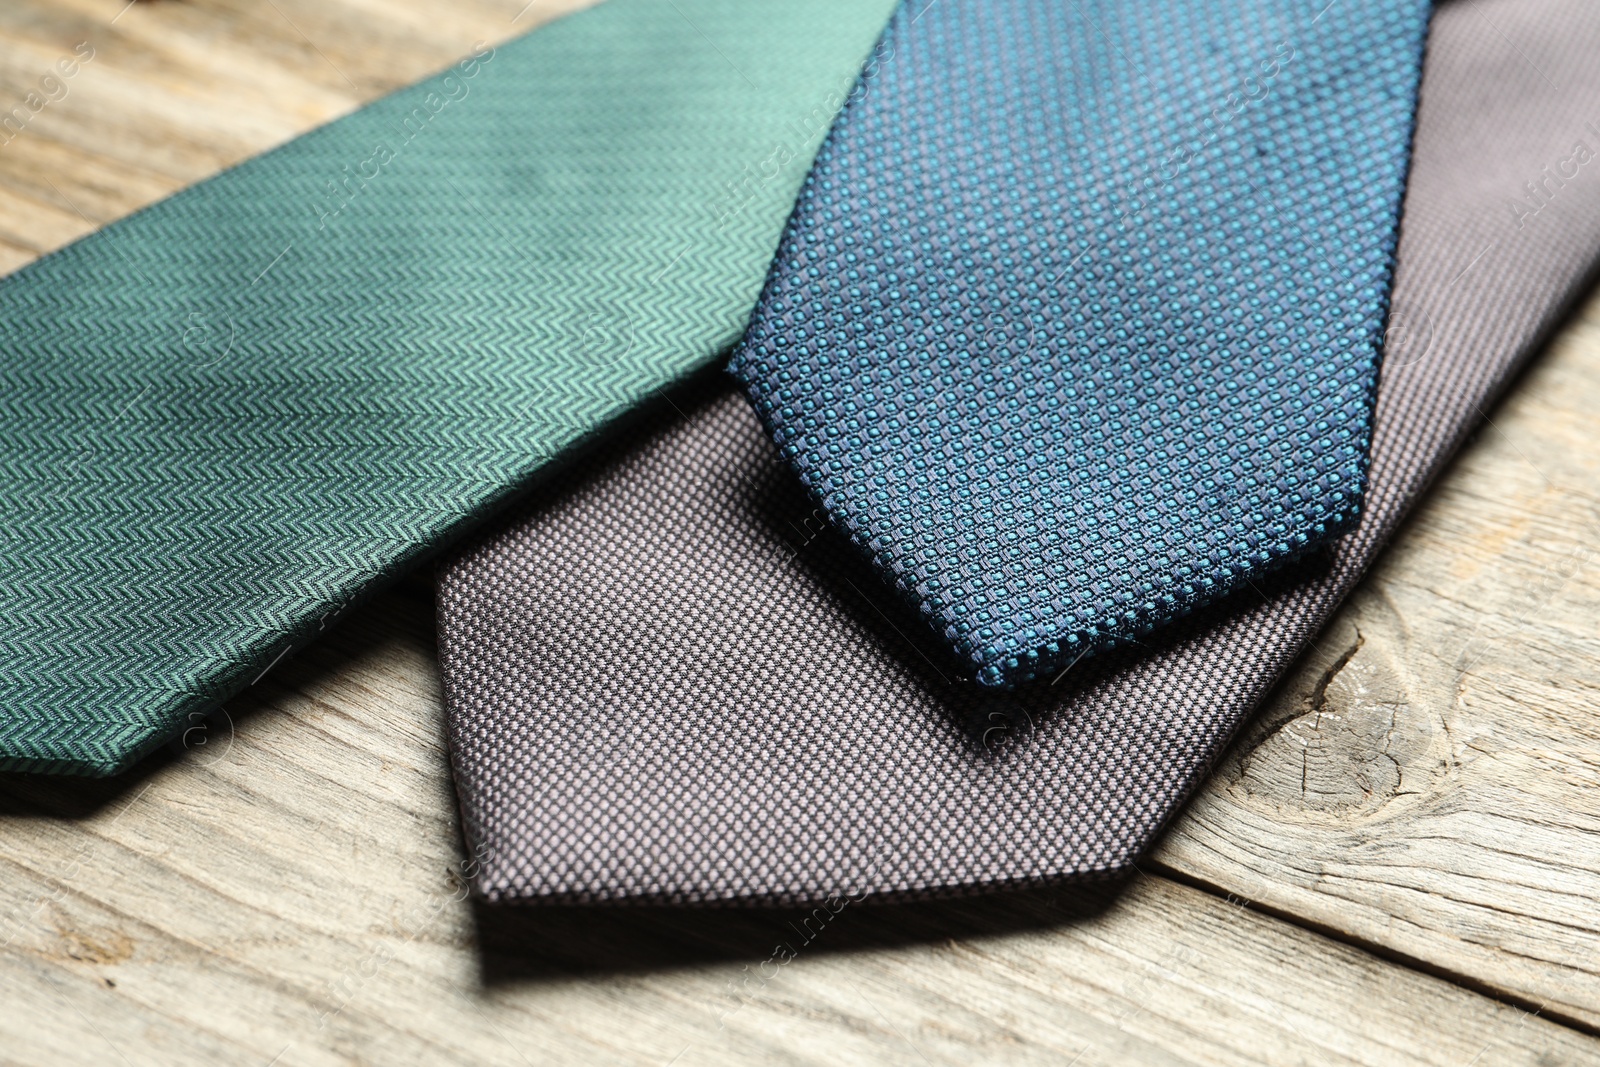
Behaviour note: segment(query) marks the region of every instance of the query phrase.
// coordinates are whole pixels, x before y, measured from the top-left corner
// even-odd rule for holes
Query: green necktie
[[[262,674],[378,581],[403,569],[619,412],[724,352],[740,335],[809,162],[892,10],[891,0],[612,0],[496,50],[482,49],[453,68],[103,230],[0,283],[0,769],[112,774]]]

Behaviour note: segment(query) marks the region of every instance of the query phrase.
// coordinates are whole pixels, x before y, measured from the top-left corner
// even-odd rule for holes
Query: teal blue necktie
[[[554,457],[656,389],[723,354],[740,334],[807,165],[890,12],[887,0],[612,0],[496,50],[484,50],[443,73],[129,218],[25,269],[0,285],[0,769],[113,773],[260,675],[364,593],[504,499]]]
[[[784,454],[824,510],[940,635],[964,672],[993,687],[1055,676],[1089,652],[1137,639],[1343,533],[1358,516],[1429,0],[940,0],[901,8],[885,35],[881,75],[842,115],[806,183],[750,328],[732,363]]]

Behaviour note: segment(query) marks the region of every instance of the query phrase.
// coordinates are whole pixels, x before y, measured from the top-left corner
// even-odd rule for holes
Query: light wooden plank
[[[1461,457],[1280,694],[1243,736],[1158,851],[1158,864],[1371,944],[1426,963],[1590,1028],[1600,1028],[1600,438],[1600,299],[1596,299],[1492,415],[1493,422]]]
[[[9,0],[0,7],[0,115],[22,107],[22,132],[0,133],[0,272],[9,272],[65,242],[448,65],[480,41],[499,42],[595,0],[570,0],[205,0],[195,3],[112,0]],[[70,56],[78,67],[64,78],[56,65]],[[30,91],[46,102],[36,110],[27,107]],[[93,54],[85,63],[76,53],[81,44]],[[46,77],[60,87],[47,92]]]

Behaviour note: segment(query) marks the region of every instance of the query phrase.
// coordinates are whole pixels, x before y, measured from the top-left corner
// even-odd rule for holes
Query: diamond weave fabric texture
[[[111,774],[262,673],[375,582],[402,569],[610,418],[725,352],[742,330],[810,159],[891,13],[886,0],[610,0],[459,65],[104,229],[0,282],[0,769]]]
[[[1383,366],[1364,509],[1357,527],[1326,552],[1284,568],[1267,584],[1196,612],[1148,644],[1088,659],[1055,684],[994,690],[958,680],[843,536],[830,528],[732,385],[681,396],[597,455],[592,472],[549,485],[514,520],[484,534],[442,571],[439,596],[441,651],[452,750],[466,836],[484,859],[477,886],[491,901],[813,903],[841,890],[910,898],[1116,872],[1136,859],[1208,769],[1231,734],[1323,625],[1508,379],[1587,288],[1600,255],[1600,179],[1586,167],[1563,179],[1559,164],[1599,147],[1600,9],[1587,0],[1444,0],[1433,17],[1393,299],[1414,338]],[[1546,182],[1539,201],[1529,201],[1528,182]]]
[[[1399,210],[1408,158],[1429,0],[1080,0],[946,0],[903,7],[886,30],[881,78],[842,113],[803,189],[759,306],[732,363],[781,448],[820,503],[986,685],[1012,685],[1064,667],[1084,653],[1144,634],[1348,528],[1359,508]]]

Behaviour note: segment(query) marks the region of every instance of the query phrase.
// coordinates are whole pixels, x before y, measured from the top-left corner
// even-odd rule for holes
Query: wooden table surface
[[[1498,407],[1342,613],[1126,886],[1097,894],[1065,891],[902,907],[855,906],[768,983],[750,977],[787,930],[784,913],[481,909],[461,889],[462,846],[446,757],[427,577],[401,585],[227,707],[226,716],[125,778],[102,783],[0,775],[0,1062],[31,1064],[238,1064],[1175,1063],[1539,1065],[1600,1062],[1600,299],[1583,310]],[[0,132],[0,269],[12,269],[106,222],[442,66],[480,40],[500,41],[583,3],[515,0],[8,0],[0,9],[0,110],[22,108]],[[93,52],[69,80],[42,81],[83,43]]]

